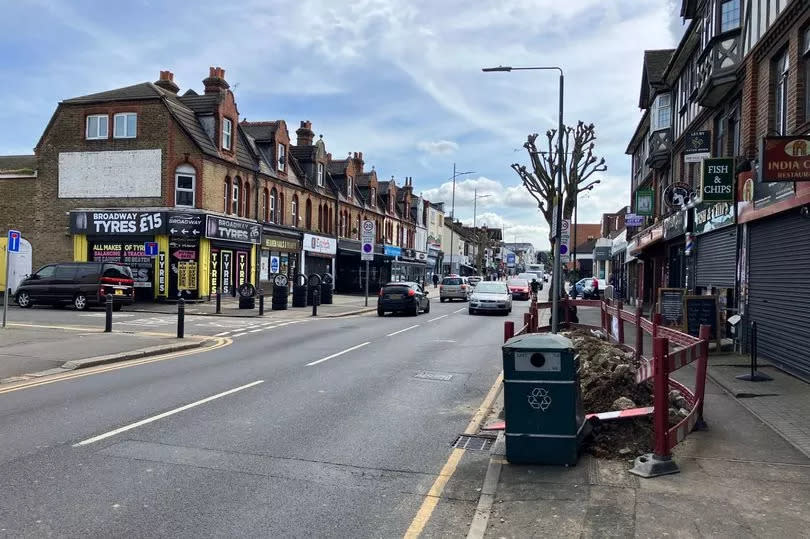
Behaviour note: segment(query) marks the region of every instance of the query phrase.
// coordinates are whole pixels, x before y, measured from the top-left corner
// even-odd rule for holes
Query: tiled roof
[[[327,163],[327,169],[330,174],[337,175],[344,175],[348,160],[344,159],[345,160],[333,160]]]
[[[652,86],[663,82],[662,77],[666,69],[668,63],[675,49],[665,49],[663,50],[647,50],[644,54],[644,63],[647,74],[648,81]]]
[[[35,155],[10,155],[6,156],[0,156],[0,173],[5,172],[32,171],[36,169],[37,163]]]
[[[202,95],[185,95],[178,98],[181,102],[196,113],[214,113],[222,97],[218,94],[206,94]]]
[[[278,128],[279,122],[275,121],[249,122],[244,121],[239,124],[244,130],[257,140],[262,141],[274,140],[275,133]]]
[[[150,82],[145,82],[130,86],[92,94],[66,99],[62,103],[72,104],[93,103],[100,102],[130,100],[134,100],[153,99],[161,97],[164,93],[161,89]]]

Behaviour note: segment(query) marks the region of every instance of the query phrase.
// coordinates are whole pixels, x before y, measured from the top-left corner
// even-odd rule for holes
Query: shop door
[[[805,378],[810,378],[810,355],[808,351],[810,340],[810,296],[807,292],[808,270],[810,266],[810,221],[795,211],[786,215],[750,225],[748,314],[750,319],[756,322],[758,331],[758,354],[770,361]]]
[[[685,258],[683,254],[684,244],[669,246],[669,263],[668,286],[671,288],[680,288],[684,287],[685,279]]]

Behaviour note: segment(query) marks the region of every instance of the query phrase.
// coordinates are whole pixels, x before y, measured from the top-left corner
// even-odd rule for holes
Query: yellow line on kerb
[[[53,383],[107,372],[170,359],[195,354],[211,351],[232,344],[232,339],[225,337],[215,339],[216,343],[210,346],[186,350],[134,360],[71,371],[64,374],[57,374],[39,379],[10,384],[7,388],[0,388],[0,394],[33,388]]]
[[[464,449],[454,448],[446,462],[441,469],[436,479],[425,497],[418,511],[404,535],[406,539],[411,539],[419,537],[427,524],[441,497],[442,492],[454,473],[465,451]],[[480,406],[473,416],[463,434],[471,435],[477,432],[498,393],[503,380],[503,373],[501,372]]]

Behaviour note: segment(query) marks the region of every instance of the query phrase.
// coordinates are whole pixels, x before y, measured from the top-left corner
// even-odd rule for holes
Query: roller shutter
[[[801,217],[796,210],[776,218],[755,222],[750,225],[749,286],[748,311],[751,320],[756,321],[758,329],[758,352],[760,356],[802,377],[810,378],[810,293],[806,290],[810,282],[810,219]]]
[[[736,227],[732,226],[703,235],[697,236],[696,286],[703,287],[735,288],[736,278],[736,258],[737,248]]]

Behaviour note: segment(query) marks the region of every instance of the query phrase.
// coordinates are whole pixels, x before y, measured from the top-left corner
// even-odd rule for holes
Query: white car
[[[539,290],[543,290],[543,279],[541,275],[537,273],[531,272],[526,272],[518,274],[517,278],[527,280],[531,284],[532,280],[536,280],[539,284]]]
[[[470,298],[468,312],[471,315],[481,312],[499,312],[505,315],[511,314],[512,306],[512,298],[506,283],[501,281],[481,281],[475,288]]]

